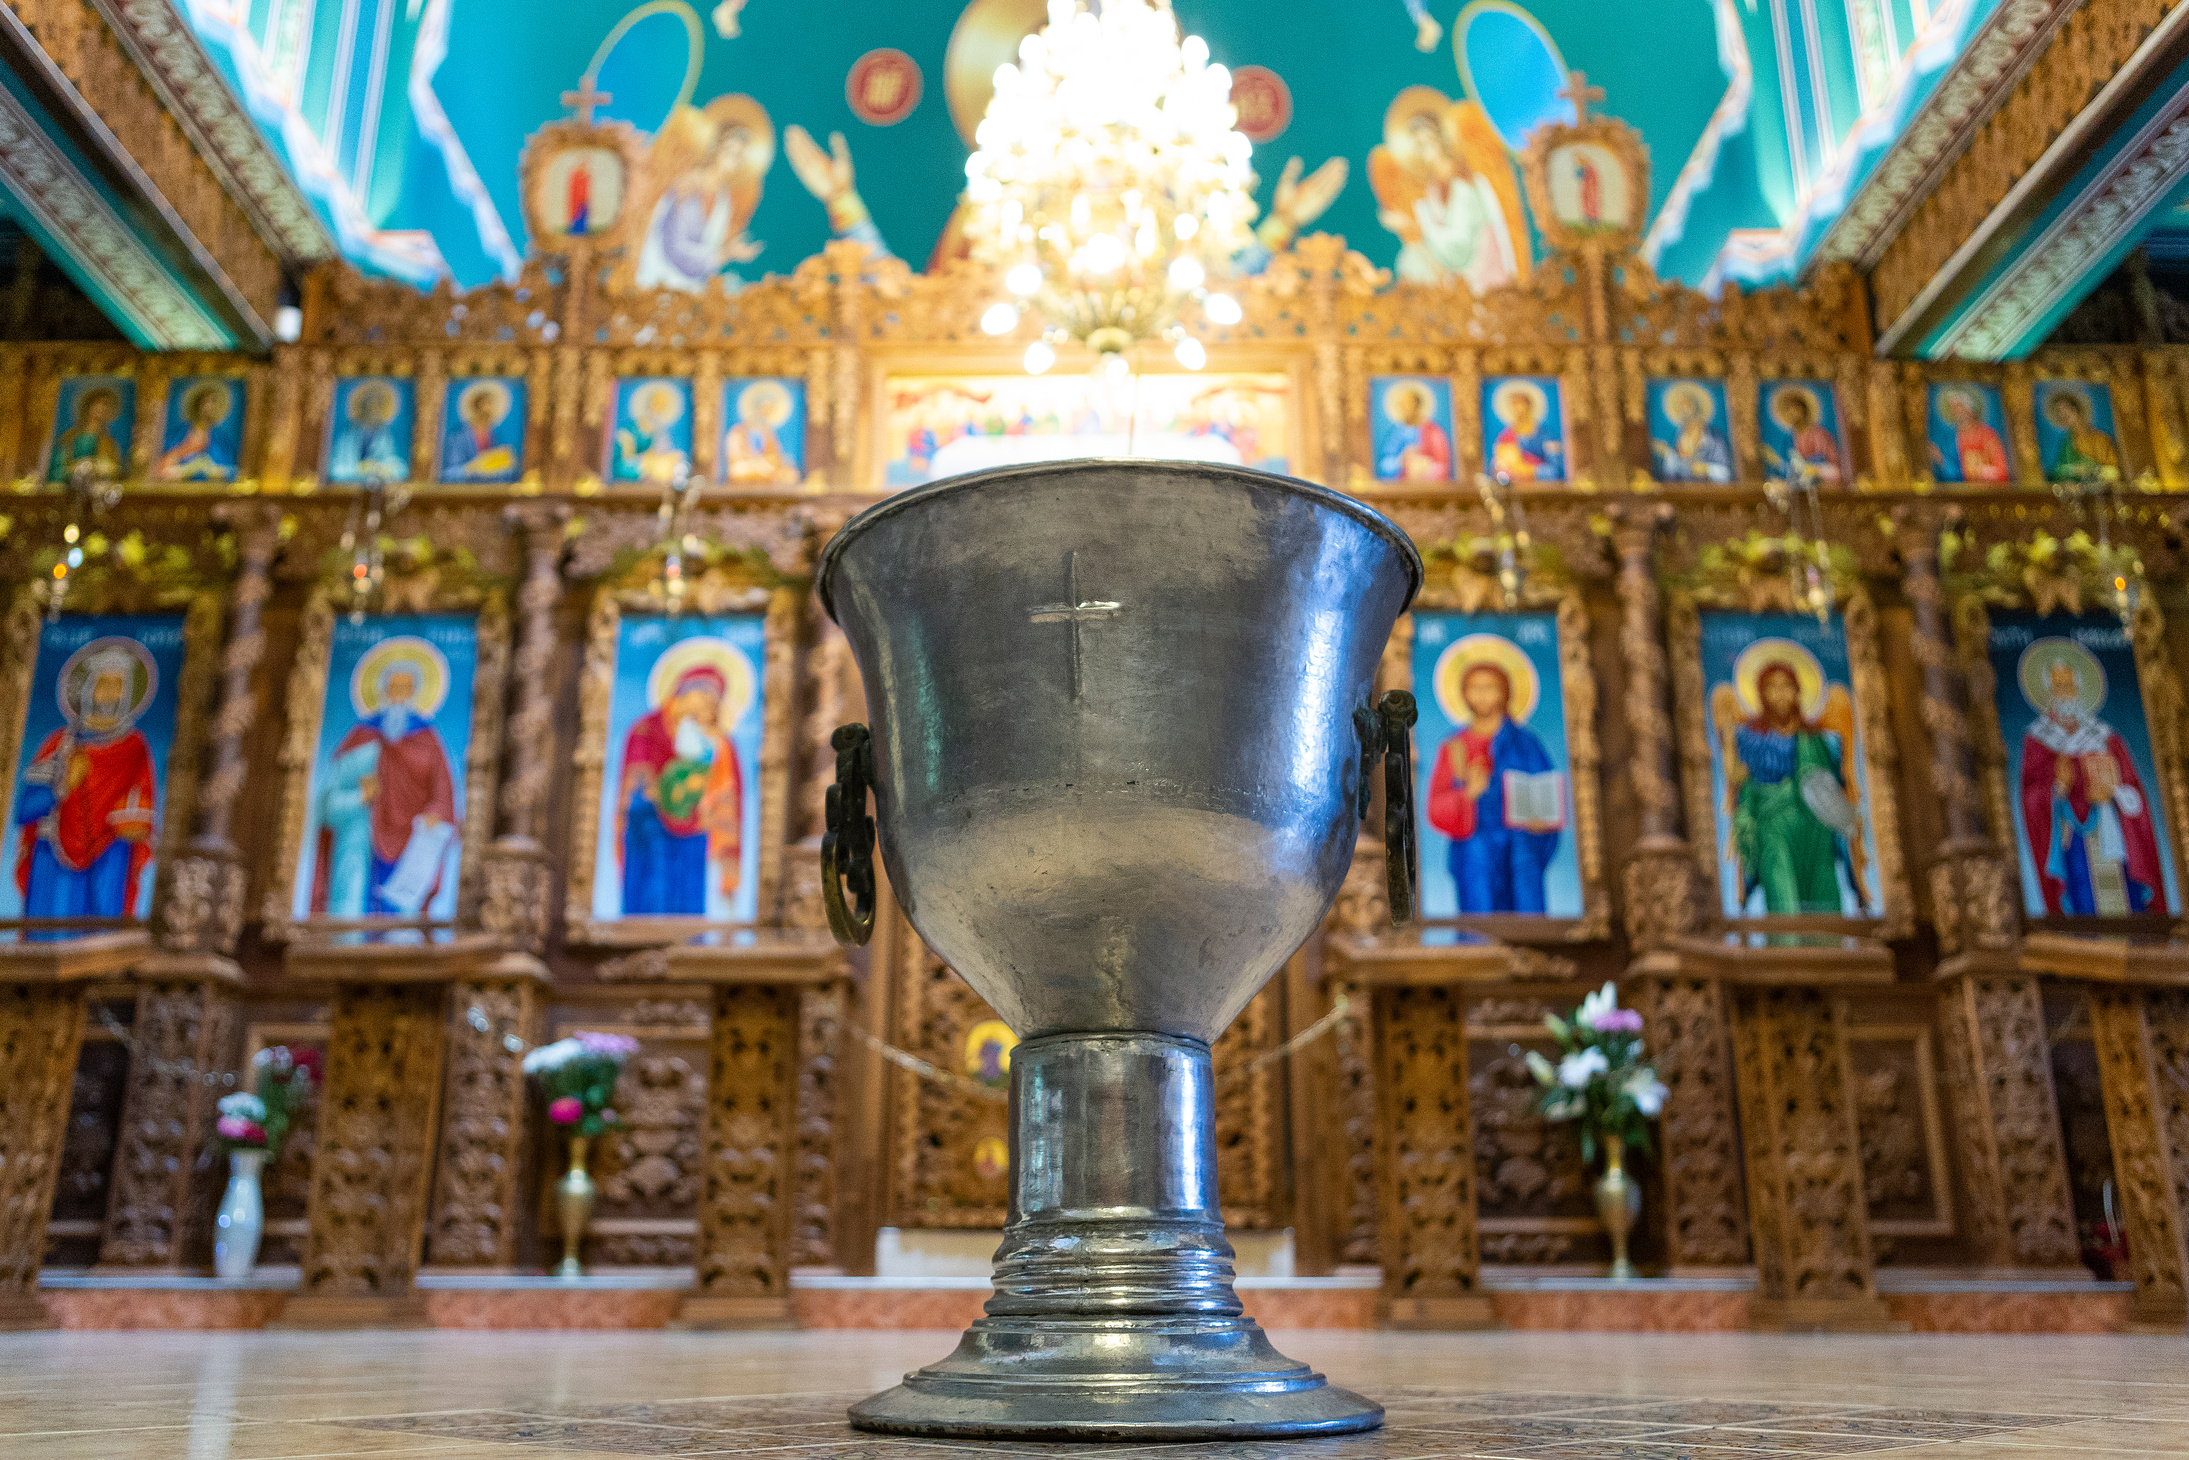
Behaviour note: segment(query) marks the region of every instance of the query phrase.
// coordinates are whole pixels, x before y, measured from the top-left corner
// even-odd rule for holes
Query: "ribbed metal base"
[[[1119,1440],[1230,1439],[1337,1434],[1380,1425],[1383,1409],[1277,1352],[1232,1291],[1233,1257],[1216,1206],[1212,1074],[1208,1047],[1193,1039],[1138,1033],[1046,1036],[1017,1046],[1012,1065],[1012,1215],[996,1258],[995,1295],[952,1355],[848,1411],[860,1429],[908,1435]]]

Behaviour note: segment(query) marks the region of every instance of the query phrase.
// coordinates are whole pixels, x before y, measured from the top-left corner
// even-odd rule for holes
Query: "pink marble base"
[[[39,1295],[60,1328],[75,1330],[228,1330],[263,1328],[280,1314],[288,1295],[280,1290],[254,1289],[222,1291],[101,1288],[97,1289],[42,1289]]]
[[[2084,1293],[1905,1293],[1884,1295],[1891,1317],[1920,1333],[2071,1334],[2124,1333],[2128,1328],[2133,1294],[2120,1292]]]
[[[981,1316],[990,1289],[792,1288],[793,1313],[800,1327],[826,1329],[962,1329]]]
[[[1279,1288],[1254,1288],[1238,1292],[1246,1313],[1267,1329],[1373,1329],[1379,1326],[1377,1310],[1380,1290],[1368,1288],[1325,1289]]]
[[[1657,1292],[1639,1288],[1631,1291],[1530,1290],[1497,1292],[1490,1294],[1497,1319],[1508,1328],[1532,1330],[1623,1332],[1705,1332],[1744,1331],[1751,1326],[1750,1295],[1743,1292],[1687,1291]]]
[[[601,1289],[561,1291],[549,1289],[436,1289],[425,1292],[427,1313],[432,1327],[445,1329],[494,1330],[660,1329],[676,1315],[686,1293],[676,1289]]]

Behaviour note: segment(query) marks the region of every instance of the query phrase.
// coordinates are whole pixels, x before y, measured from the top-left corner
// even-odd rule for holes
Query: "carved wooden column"
[[[1757,1328],[1874,1331],[1887,1327],[1886,1311],[1876,1291],[1854,1090],[1845,1048],[1843,1015],[1830,989],[1760,984],[1734,989],[1739,1100],[1759,1288],[1754,1313]]]
[[[516,695],[505,733],[504,775],[499,795],[501,831],[482,858],[484,889],[478,913],[482,929],[516,947],[535,953],[545,946],[551,920],[550,857],[538,833],[554,752],[556,609],[562,592],[561,561],[569,509],[563,504],[537,502],[507,507],[504,518],[522,538],[526,573],[517,594],[517,641],[512,672]]]
[[[1667,974],[1637,981],[1630,992],[1630,1003],[1645,1016],[1645,1046],[1667,1091],[1658,1126],[1659,1158],[1665,1196],[1661,1218],[1667,1262],[1675,1276],[1748,1265],[1751,1253],[1749,1222],[1740,1161],[1740,1137],[1725,989],[1717,979]]]
[[[789,1279],[792,1257],[802,998],[806,990],[830,984],[843,976],[842,960],[833,945],[795,936],[778,943],[746,948],[681,947],[668,950],[668,977],[713,983],[707,1122],[694,1289],[679,1311],[676,1326],[694,1328],[765,1328],[793,1324]]]
[[[211,1265],[213,1238],[212,1217],[226,1173],[223,1162],[200,1162],[212,1143],[217,1099],[227,1091],[206,1081],[207,1073],[234,1069],[241,1034],[236,977],[141,981],[137,987],[126,1088],[111,1179],[111,1195],[98,1258],[99,1267],[200,1271]]]
[[[300,1328],[419,1327],[427,1323],[423,1299],[413,1287],[427,1228],[428,1200],[437,1147],[449,1024],[450,986],[498,973],[500,950],[488,939],[474,937],[451,945],[340,945],[290,949],[287,969],[298,981],[335,986],[308,1205],[300,1293],[288,1303],[279,1326]]]
[[[1481,1290],[1473,1125],[1470,1102],[1464,989],[1449,985],[1377,987],[1372,994],[1378,1111],[1376,1151],[1380,1254],[1385,1275],[1381,1310],[1392,1327],[1476,1329],[1495,1322],[1489,1299]]]
[[[2108,985],[2090,987],[2090,1008],[2116,1176],[2122,1199],[2135,1295],[2132,1317],[2138,1327],[2180,1332],[2189,1321],[2189,986],[2143,987]]]
[[[246,873],[231,834],[234,805],[246,775],[245,741],[258,712],[252,679],[266,647],[261,612],[271,590],[271,568],[280,544],[282,508],[276,503],[243,501],[220,503],[213,511],[235,532],[237,571],[230,593],[228,639],[223,658],[218,707],[210,732],[206,775],[199,795],[198,830],[183,853],[164,868],[156,915],[159,946],[171,971],[178,972],[192,961],[214,977],[220,965],[233,972],[231,960],[243,917]]]
[[[1986,830],[1981,798],[1974,774],[1965,684],[1957,662],[1939,572],[1938,541],[1942,509],[1895,508],[1896,543],[1914,619],[1913,653],[1923,672],[1921,716],[1931,744],[1930,780],[1942,811],[1946,834],[1929,870],[1933,917],[1942,952],[1950,955],[2011,949],[2019,928],[2007,862]]]
[[[538,971],[534,976],[467,980],[452,986],[444,1101],[426,1252],[433,1266],[515,1271],[520,1213],[527,1194],[526,1088],[522,1067],[523,1050],[537,1039],[542,1016],[542,984],[547,974],[532,959],[521,960]]]
[[[234,534],[238,561],[229,599],[228,631],[195,836],[163,870],[155,910],[159,948],[138,965],[133,1041],[109,1210],[98,1259],[101,1267],[201,1270],[211,1262],[211,1215],[224,1174],[217,1162],[200,1167],[224,1089],[205,1083],[204,1073],[233,1068],[240,1030],[236,993],[243,976],[232,956],[241,927],[247,874],[231,834],[234,804],[246,772],[244,744],[258,710],[251,682],[266,647],[260,612],[271,590],[270,571],[279,548],[282,508],[271,502],[235,501],[214,508]]]
[[[1629,942],[1639,954],[1664,948],[1699,925],[1702,910],[1692,854],[1681,832],[1677,752],[1674,744],[1660,598],[1655,566],[1655,539],[1670,519],[1668,509],[1621,506],[1613,507],[1615,547],[1619,558],[1617,589],[1622,605],[1621,649],[1626,679],[1625,711],[1634,752],[1629,774],[1639,813],[1641,833],[1625,871],[1624,916]]]
[[[145,953],[147,940],[140,932],[98,934],[48,943],[17,943],[0,947],[0,1330],[53,1327],[36,1292],[67,1127],[84,1018],[83,984],[127,971]]]

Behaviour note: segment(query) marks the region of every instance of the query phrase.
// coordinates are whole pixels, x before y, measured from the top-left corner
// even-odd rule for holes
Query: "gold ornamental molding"
[[[1882,251],[1869,280],[1881,326],[1876,350],[1883,355],[1922,337],[1996,261],[1997,248],[2018,226],[2027,226],[2057,195],[2058,189],[2101,150],[2109,135],[2138,108],[2189,50],[2189,10],[2173,0],[2089,0],[2059,25],[1996,110],[1985,120]]]
[[[91,0],[100,15],[234,201],[245,211],[261,238],[291,267],[303,267],[337,256],[333,238],[213,64],[173,0]]]
[[[1829,261],[1850,262],[1863,269],[1874,268],[1947,169],[1964,154],[1978,129],[1997,111],[2067,19],[2083,6],[2085,0],[2005,0],[1981,26],[1828,230],[1810,266]]]

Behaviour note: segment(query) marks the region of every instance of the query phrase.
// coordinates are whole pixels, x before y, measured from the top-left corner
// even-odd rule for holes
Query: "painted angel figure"
[[[754,261],[762,247],[745,232],[760,202],[763,181],[775,155],[773,122],[759,103],[744,95],[725,95],[711,101],[703,108],[677,107],[649,149],[643,172],[645,192],[634,215],[646,220],[636,268],[636,282],[640,288],[663,287],[698,293],[729,266]]]
[[[1743,908],[1761,890],[1765,915],[1838,914],[1845,912],[1840,874],[1866,909],[1866,856],[1858,797],[1853,705],[1845,685],[1821,685],[1821,673],[1804,676],[1792,657],[1769,656],[1745,675],[1738,666],[1734,676],[1749,693],[1730,682],[1718,685],[1712,695],[1711,713],[1725,768],[1726,859],[1737,867]],[[1812,713],[1805,700],[1821,700]]]
[[[1519,281],[1531,264],[1517,177],[1502,140],[1478,104],[1453,102],[1432,87],[1418,86],[1403,90],[1386,111],[1383,143],[1370,153],[1369,174],[1382,223],[1402,240],[1396,271],[1402,279],[1434,283],[1460,278],[1477,294]]]

